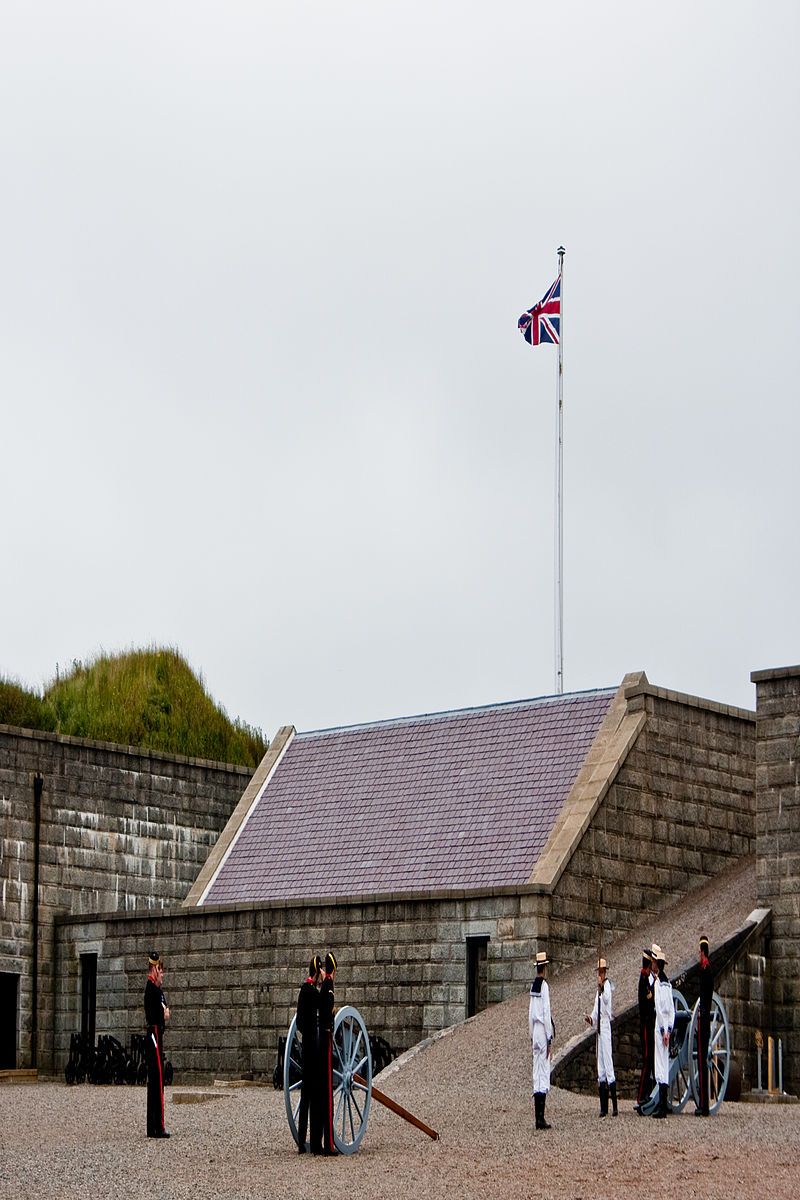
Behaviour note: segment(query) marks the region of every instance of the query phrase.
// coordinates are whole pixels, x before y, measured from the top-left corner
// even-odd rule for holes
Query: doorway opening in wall
[[[487,1007],[487,948],[489,940],[489,935],[477,935],[466,937],[467,988],[467,1017],[471,1017]]]
[[[17,1066],[18,1014],[19,975],[2,972],[0,976],[0,1070],[15,1070]]]
[[[87,1044],[93,1047],[95,1038],[96,1002],[97,954],[90,953],[80,955],[81,963],[81,1036]]]

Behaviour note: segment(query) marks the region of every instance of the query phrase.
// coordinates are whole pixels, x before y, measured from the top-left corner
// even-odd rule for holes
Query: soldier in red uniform
[[[334,982],[337,966],[333,952],[327,952],[324,964],[324,975],[320,989],[319,1004],[319,1016],[323,1087],[323,1154],[328,1155],[337,1155],[333,1134],[333,1032],[335,1005],[334,1000]]]
[[[322,1110],[319,1025],[319,994],[317,989],[322,979],[322,964],[319,956],[314,954],[310,962],[308,976],[299,991],[297,1006],[297,1029],[300,1033],[302,1062],[301,1096],[298,1114],[298,1151],[302,1154],[306,1152],[306,1134],[310,1118],[310,1144],[312,1153],[319,1154],[322,1150]]]
[[[704,935],[699,942],[700,979],[699,992],[699,1006],[697,1028],[697,1052],[699,1095],[699,1103],[695,1111],[694,1116],[709,1116],[709,1089],[708,1056],[711,1015],[713,1001],[714,979],[709,960],[709,940]]]
[[[655,1007],[654,992],[655,972],[652,961],[651,951],[646,948],[642,951],[642,963],[638,985],[638,1000],[640,1043],[642,1066],[634,1109],[642,1116],[642,1107],[648,1099],[652,1090],[654,1070],[654,1041]]]
[[[157,952],[151,951],[148,957],[148,974],[144,994],[146,1032],[146,1053],[148,1074],[147,1091],[147,1136],[154,1138],[170,1138],[164,1126],[164,1087],[163,1074],[164,1064],[163,1041],[165,1023],[171,1014],[162,989],[164,973],[163,961]]]

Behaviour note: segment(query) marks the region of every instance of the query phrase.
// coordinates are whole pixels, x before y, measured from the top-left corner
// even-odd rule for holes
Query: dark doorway
[[[0,1070],[14,1070],[17,1066],[18,997],[18,990],[19,975],[9,973],[0,973]]]
[[[95,1039],[96,997],[97,963],[97,954],[81,954],[81,1035],[93,1047]]]
[[[489,939],[488,935],[466,937],[467,985],[467,1018],[486,1008],[487,1004],[487,947]]]

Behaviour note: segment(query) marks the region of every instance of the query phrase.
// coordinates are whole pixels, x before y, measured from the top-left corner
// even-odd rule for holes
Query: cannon
[[[438,1140],[439,1134],[373,1085],[373,1058],[366,1026],[360,1012],[349,1005],[337,1010],[334,1021],[333,1042],[333,1135],[336,1148],[340,1154],[349,1155],[357,1151],[365,1134],[372,1099],[377,1101],[421,1130],[434,1140]],[[297,1115],[300,1101],[302,1040],[294,1017],[290,1025],[284,1049],[283,1072],[283,1087],[287,1119],[294,1141],[298,1145]]]
[[[673,1112],[682,1112],[690,1097],[699,1105],[699,1076],[697,1046],[697,1025],[699,1018],[699,1000],[691,1010],[683,994],[676,988],[672,988],[675,1007],[675,1022],[670,1040],[670,1082],[669,1101]],[[710,1114],[717,1113],[724,1099],[730,1074],[731,1054],[730,1026],[724,1004],[718,994],[713,992],[708,1058]],[[658,1102],[658,1085],[656,1084],[641,1109],[647,1116],[653,1112]]]

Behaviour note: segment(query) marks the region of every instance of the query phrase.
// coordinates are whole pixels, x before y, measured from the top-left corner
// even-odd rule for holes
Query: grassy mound
[[[70,672],[51,683],[40,696],[13,682],[0,680],[0,723],[54,731],[65,734],[218,761],[257,766],[268,745],[261,731],[238,720],[231,722],[224,710],[209,697],[201,680],[176,650],[155,648],[116,655],[102,655],[87,664],[75,662]]]

